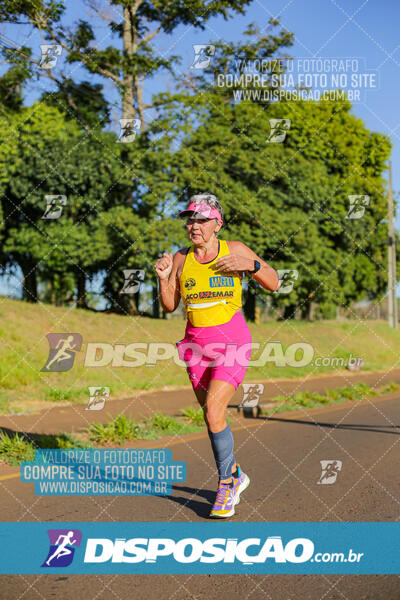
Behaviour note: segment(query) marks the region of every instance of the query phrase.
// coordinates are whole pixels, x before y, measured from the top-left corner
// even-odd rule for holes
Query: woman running
[[[245,273],[250,273],[263,288],[273,291],[280,288],[278,273],[242,242],[220,240],[216,237],[223,224],[223,209],[215,195],[205,193],[190,197],[189,207],[179,213],[179,217],[187,219],[186,224],[188,236],[192,243],[192,247],[180,249],[174,256],[164,252],[162,257],[157,260],[154,267],[159,279],[160,299],[165,312],[172,312],[178,307],[181,297],[185,306],[187,321],[184,340],[177,342],[179,356],[185,363],[194,392],[203,411],[219,475],[219,484],[215,502],[210,513],[212,517],[229,517],[233,515],[241,493],[249,484],[249,478],[235,461],[233,435],[226,421],[226,409],[239,384],[243,381],[251,352],[251,334],[241,310],[242,302],[242,279]]]

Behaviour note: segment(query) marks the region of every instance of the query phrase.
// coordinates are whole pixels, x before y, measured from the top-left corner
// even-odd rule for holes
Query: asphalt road
[[[400,480],[398,474],[400,450],[400,402],[395,393],[389,396],[333,407],[282,414],[272,419],[243,419],[235,422],[235,438],[236,456],[251,479],[251,484],[243,494],[234,519],[238,521],[397,521],[400,516]],[[321,600],[398,600],[400,596],[400,575],[302,575],[150,575],[66,576],[53,575],[0,576],[0,600],[57,598],[65,600],[83,598],[87,600],[149,599],[168,600],[231,598],[286,600],[298,599]],[[38,497],[34,495],[33,484],[20,482],[18,478],[2,479],[0,506],[3,521],[208,521],[208,513],[215,494],[217,479],[207,434],[197,434],[176,440],[171,445],[174,460],[186,460],[188,479],[183,485],[175,485],[171,497]],[[320,460],[342,460],[342,468],[334,485],[317,485],[321,473]],[[163,443],[153,442],[152,447],[166,447]]]

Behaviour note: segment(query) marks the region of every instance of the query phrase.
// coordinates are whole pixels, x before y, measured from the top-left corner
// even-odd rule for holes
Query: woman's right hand
[[[164,252],[161,258],[156,261],[154,268],[160,280],[164,280],[168,278],[171,272],[173,263],[173,255],[169,253]]]

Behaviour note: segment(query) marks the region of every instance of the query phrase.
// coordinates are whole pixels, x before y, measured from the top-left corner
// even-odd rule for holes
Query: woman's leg
[[[213,433],[218,433],[227,428],[226,415],[226,409],[235,392],[235,387],[227,382],[221,380],[213,379],[210,383],[208,390],[198,389],[193,389],[198,402],[204,411],[204,418],[209,431]],[[237,466],[235,461],[232,468],[232,474],[236,471]],[[221,482],[229,482],[231,478],[221,479]]]
[[[198,402],[201,408],[205,408],[204,407],[206,403],[207,395],[207,390],[199,389],[194,389],[194,392],[196,396]]]
[[[232,464],[229,475],[220,478],[220,483],[228,483],[232,480],[231,473],[235,472],[237,467],[233,452],[233,438],[231,430],[226,421],[226,409],[235,392],[235,387],[231,384],[221,380],[212,379],[205,396],[204,413],[204,417],[208,428],[214,454],[217,464],[222,460],[227,461]],[[202,401],[205,395],[200,395]]]

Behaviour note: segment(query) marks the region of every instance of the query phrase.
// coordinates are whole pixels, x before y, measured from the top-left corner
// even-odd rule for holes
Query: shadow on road
[[[66,442],[70,443],[69,434],[63,432],[56,434],[34,433],[13,430],[7,427],[0,426],[0,434],[6,434],[13,441],[17,436],[24,439],[25,441],[30,442],[37,448],[46,449],[69,449],[65,445]],[[75,447],[79,448],[82,446],[77,446]]]
[[[212,519],[209,515],[211,508],[211,506],[215,499],[215,491],[207,490],[198,490],[198,489],[186,486],[172,485],[172,490],[179,492],[185,492],[194,496],[197,498],[190,498],[190,499],[180,496],[172,496],[165,497],[169,500],[177,503],[195,512],[198,516],[208,520],[208,519]],[[196,499],[201,497],[205,498],[208,502],[202,502]]]
[[[400,425],[387,425],[381,424],[377,425],[371,424],[341,424],[315,421],[311,421],[296,419],[288,419],[276,417],[260,417],[264,420],[282,422],[287,423],[300,424],[323,427],[328,427],[334,429],[351,430],[355,430],[379,433],[399,435],[400,433]]]

